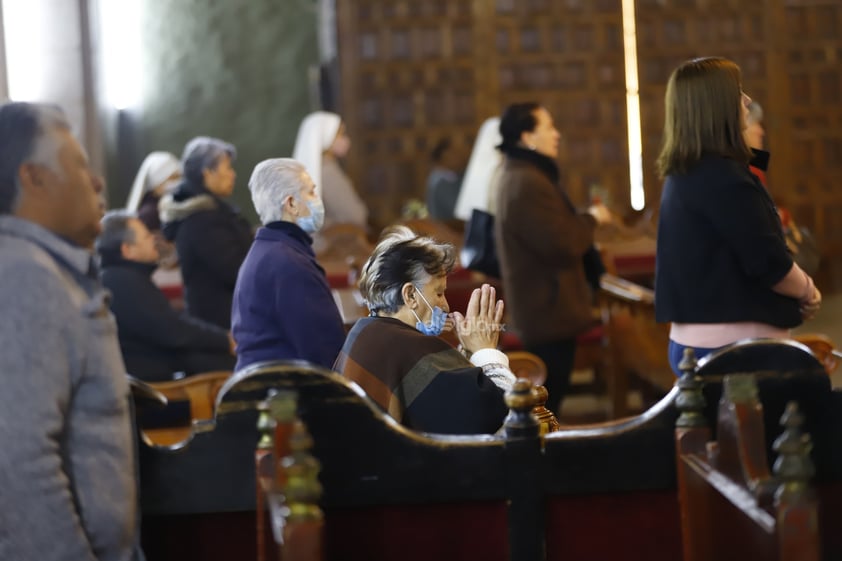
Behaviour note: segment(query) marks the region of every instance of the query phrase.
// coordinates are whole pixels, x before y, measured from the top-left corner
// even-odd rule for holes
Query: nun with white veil
[[[476,208],[495,215],[496,197],[496,178],[502,162],[502,156],[496,148],[502,141],[499,129],[500,117],[493,117],[488,119],[481,125],[467,166],[460,193],[455,208],[454,215],[458,218],[466,221],[471,218],[472,210]]]
[[[304,165],[313,181],[323,201],[325,209],[324,227],[336,224],[355,224],[366,229],[368,215],[368,209],[354,188],[350,180],[341,167],[338,160],[345,156],[350,149],[351,143],[340,117],[334,113],[319,111],[307,116],[300,125],[292,157]]]
[[[158,201],[166,194],[170,192],[178,185],[182,175],[182,168],[179,159],[171,153],[160,151],[156,151],[151,153],[144,159],[134,180],[126,205],[126,210],[135,213],[152,233],[161,230],[161,223],[158,211]]]
[[[166,240],[163,235],[158,206],[160,199],[174,190],[182,180],[182,166],[180,160],[170,152],[156,151],[149,154],[142,163],[136,175],[126,203],[126,210],[135,214],[153,235],[159,255],[159,267],[155,272],[153,279],[157,285],[180,285],[182,281],[178,268],[178,258],[174,244]]]

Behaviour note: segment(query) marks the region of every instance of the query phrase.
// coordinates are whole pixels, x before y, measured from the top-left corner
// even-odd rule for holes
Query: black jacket
[[[785,243],[778,213],[766,190],[745,164],[719,156],[707,155],[687,173],[667,176],[663,189],[659,217],[655,287],[657,320],[661,322],[708,323],[757,322],[783,328],[796,327],[802,320],[797,300],[775,293],[771,288],[787,274],[793,263]]]
[[[249,250],[253,237],[250,225],[228,204],[207,193],[202,193],[185,197],[183,189],[179,189],[172,195],[164,197],[159,205],[165,238],[175,241],[185,287],[185,299],[187,310],[191,315],[230,330],[232,298],[239,269]]]
[[[236,359],[231,355],[227,331],[214,325],[178,313],[171,307],[164,294],[152,283],[151,276],[155,266],[125,260],[120,257],[102,255],[101,281],[112,294],[111,308],[117,321],[119,341],[128,373],[146,381],[172,380],[172,373],[181,371],[190,374],[213,370],[232,370]]]

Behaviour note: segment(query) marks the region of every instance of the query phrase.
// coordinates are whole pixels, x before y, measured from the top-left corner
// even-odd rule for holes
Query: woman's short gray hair
[[[305,167],[298,161],[288,158],[278,158],[261,161],[253,170],[249,183],[253,203],[263,225],[282,220],[283,203],[289,195],[299,199],[301,191],[304,185],[304,177],[307,173]]]
[[[202,185],[204,181],[203,170],[215,170],[225,154],[233,161],[236,157],[236,148],[231,144],[216,138],[201,136],[191,139],[185,146],[181,160],[184,178],[197,185]]]
[[[451,244],[437,241],[429,237],[416,235],[413,231],[404,226],[397,226],[387,231],[363,267],[359,282],[360,291],[372,313],[383,312],[396,313],[404,304],[401,292],[405,283],[409,282],[419,287],[427,283],[432,277],[449,274],[453,270],[455,263],[455,250]]]

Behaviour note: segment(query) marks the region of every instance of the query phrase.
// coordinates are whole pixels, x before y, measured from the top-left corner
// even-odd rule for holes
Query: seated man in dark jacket
[[[175,372],[191,374],[215,370],[232,370],[235,361],[228,331],[214,325],[176,312],[169,304],[164,294],[153,284],[151,277],[158,259],[154,238],[142,222],[129,212],[111,211],[102,220],[102,233],[95,244],[101,258],[101,280],[113,296],[111,307],[117,322],[120,345],[128,373],[145,381],[159,381],[172,379]]]

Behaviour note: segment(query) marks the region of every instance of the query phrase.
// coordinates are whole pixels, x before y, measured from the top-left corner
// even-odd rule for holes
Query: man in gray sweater
[[[138,544],[138,517],[133,436],[131,426],[128,385],[117,339],[114,319],[108,309],[107,294],[100,285],[90,251],[99,232],[101,180],[91,170],[85,152],[72,134],[60,108],[40,104],[8,103],[0,106],[0,308],[4,316],[0,326],[0,374],[0,560],[125,561],[142,558]]]

